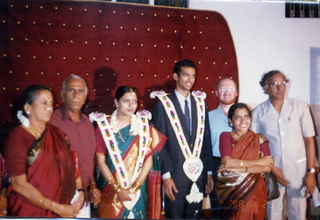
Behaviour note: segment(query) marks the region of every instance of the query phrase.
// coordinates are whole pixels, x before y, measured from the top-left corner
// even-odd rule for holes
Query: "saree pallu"
[[[153,165],[146,179],[140,187],[141,195],[139,199],[132,210],[135,218],[140,219],[148,218],[149,219],[160,219],[161,211],[161,176],[158,152],[161,150],[166,138],[153,127],[151,125],[148,146],[149,150],[145,158],[145,160],[152,155],[153,161]],[[129,134],[130,125],[120,130],[122,140],[116,135],[115,135],[121,155],[130,178],[132,176],[137,159],[139,148],[139,135],[131,136]],[[99,218],[127,218],[129,214],[129,210],[125,208],[121,202],[116,202],[117,194],[112,190],[112,186],[108,184],[104,181],[104,182],[101,194],[101,200],[98,206]],[[118,182],[120,182],[117,175],[111,160],[107,154],[106,159],[106,163],[115,177],[116,177]]]
[[[40,191],[45,197],[61,204],[69,204],[75,192],[75,167],[71,151],[70,151],[66,141],[66,137],[59,129],[47,123],[46,129],[42,137],[38,140],[36,140],[29,150],[27,174],[27,181]],[[8,189],[8,207],[10,215],[14,216],[35,217],[59,217],[54,213],[44,209],[30,202],[13,190],[11,184]]]
[[[221,208],[220,215],[221,219],[243,219],[250,220],[248,219],[261,220],[265,218],[267,201],[267,193],[264,179],[262,174],[240,173],[236,173],[225,171],[223,171],[218,174],[218,183],[216,184],[217,194],[220,199]],[[259,158],[260,147],[258,134],[250,131],[237,142],[235,142],[232,152],[232,158],[247,160]]]

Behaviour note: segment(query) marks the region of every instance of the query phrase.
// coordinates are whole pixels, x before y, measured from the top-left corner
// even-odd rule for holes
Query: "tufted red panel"
[[[236,56],[231,34],[224,18],[217,12],[117,3],[90,1],[33,1],[29,3],[22,1],[16,0],[0,3],[0,50],[1,54],[0,59],[1,71],[0,86],[1,106],[0,110],[1,128],[1,143],[5,139],[6,133],[15,120],[16,111],[22,108],[19,104],[19,97],[26,86],[32,84],[42,84],[51,88],[54,94],[57,106],[61,105],[59,94],[62,81],[71,74],[81,75],[87,82],[89,90],[88,100],[85,112],[102,111],[111,114],[113,110],[113,96],[116,88],[120,85],[128,85],[137,87],[141,96],[140,109],[145,108],[151,110],[154,101],[149,98],[150,90],[161,89],[171,93],[175,84],[172,78],[172,69],[176,61],[183,59],[191,59],[196,63],[198,68],[196,82],[193,89],[206,91],[209,110],[217,107],[217,100],[214,94],[215,85],[219,78],[231,77],[238,82]]]

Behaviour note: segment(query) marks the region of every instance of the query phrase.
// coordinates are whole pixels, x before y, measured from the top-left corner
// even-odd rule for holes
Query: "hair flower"
[[[20,109],[17,113],[17,117],[22,124],[23,126],[28,127],[30,126],[30,122],[28,118],[23,115],[23,111],[21,110]]]

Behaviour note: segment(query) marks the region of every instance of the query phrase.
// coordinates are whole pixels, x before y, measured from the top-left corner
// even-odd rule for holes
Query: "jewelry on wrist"
[[[84,194],[85,192],[86,191],[82,188],[76,190],[79,192],[82,191]]]
[[[131,188],[135,194],[140,188],[140,186],[137,182],[133,182],[131,186]]]
[[[114,183],[112,188],[115,193],[119,193],[121,189],[121,186],[116,183]]]
[[[240,167],[243,167],[243,162],[241,158],[240,163]]]
[[[245,168],[245,173],[249,172],[248,171],[248,167]]]

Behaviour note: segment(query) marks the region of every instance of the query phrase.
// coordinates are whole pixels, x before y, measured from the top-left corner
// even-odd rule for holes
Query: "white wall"
[[[320,47],[320,18],[285,18],[285,5],[284,1],[235,1],[227,0],[223,1],[211,0],[189,0],[189,5],[191,9],[209,10],[216,11],[222,14],[228,23],[233,38],[237,56],[239,72],[240,94],[239,101],[247,103],[253,107],[258,104],[267,99],[267,95],[264,95],[259,84],[259,80],[264,72],[274,69],[278,69],[284,72],[288,76],[291,81],[288,96],[293,98],[297,98],[310,103],[310,47]],[[320,101],[317,103],[311,103],[319,105]],[[317,74],[319,76],[319,68]]]

